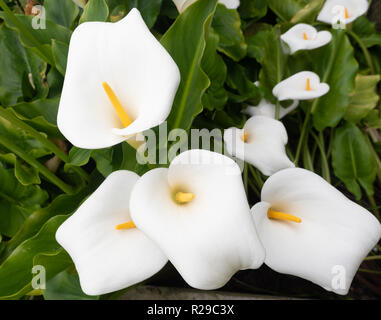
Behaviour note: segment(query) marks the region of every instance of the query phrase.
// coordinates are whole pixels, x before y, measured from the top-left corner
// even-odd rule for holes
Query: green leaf
[[[160,9],[162,4],[162,0],[127,0],[127,5],[129,9],[136,8],[139,10],[148,28],[152,28],[155,23],[158,16],[160,12]]]
[[[248,52],[250,56],[254,58],[261,64],[262,68],[259,75],[260,88],[263,89],[266,99],[274,103],[276,102],[276,100],[272,93],[272,88],[281,81],[284,73],[287,56],[283,53],[280,40],[280,31],[278,27],[275,27],[271,30],[264,30],[260,31],[248,38],[250,50]]]
[[[301,10],[308,4],[308,1],[304,0],[267,0],[269,8],[282,20],[285,21],[289,21]]]
[[[96,163],[96,167],[99,172],[105,177],[106,177],[110,174],[117,169],[115,165],[116,160],[114,160],[114,155],[117,153],[114,153],[114,149],[112,148],[105,148],[107,149],[102,149],[96,150],[92,153],[92,157]]]
[[[381,75],[370,75],[370,76],[358,74],[356,77],[355,90],[351,95],[350,99],[350,103],[348,107],[344,116],[345,120],[357,123],[367,116],[370,111],[375,108],[378,102],[380,97],[377,93],[377,85],[381,79]]]
[[[57,124],[57,119],[58,109],[60,98],[59,97],[52,99],[41,99],[30,102],[21,102],[10,107],[19,114],[29,119],[33,119],[38,117],[42,117],[48,122],[55,125]]]
[[[361,130],[352,123],[347,122],[345,125],[336,130],[336,131],[333,143],[332,162],[335,174],[340,180],[344,182],[349,191],[355,195],[357,200],[361,200],[361,191],[360,186],[364,188],[365,192],[369,195],[374,195],[373,184],[376,177],[376,171],[373,160],[372,154],[365,139]]]
[[[39,64],[41,62],[33,54],[23,48],[16,32],[8,28],[4,24],[0,26],[0,67],[1,71],[0,76],[0,103],[4,105],[9,105],[14,104],[23,98],[25,84],[31,92],[31,98],[34,94],[34,90],[32,87],[31,81],[33,81],[33,86],[40,91],[42,90],[41,77],[39,82],[38,77],[44,67]]]
[[[3,241],[2,242],[3,238],[2,240],[2,236],[0,233],[0,255],[1,255],[5,247],[5,245]]]
[[[132,147],[126,142],[110,148],[95,150],[91,153],[91,157],[93,158],[96,163],[97,170],[105,177],[117,170],[128,170],[136,172],[138,174],[144,173],[146,169],[144,165],[140,165],[137,161],[136,156],[136,150]]]
[[[0,152],[0,162],[7,163],[10,164],[15,165],[16,161],[17,158],[15,154],[11,153],[6,153]],[[1,167],[1,163],[0,164]]]
[[[65,43],[56,40],[52,40],[52,49],[53,55],[57,70],[63,75],[65,75],[66,69],[69,46]]]
[[[79,13],[79,9],[72,0],[45,0],[43,5],[45,9],[47,19],[60,25],[64,26],[68,28],[72,28],[73,24]]]
[[[240,16],[244,19],[249,19],[258,20],[263,17],[267,14],[267,1],[265,0],[241,0],[240,5],[238,9]]]
[[[55,239],[55,233],[58,228],[67,218],[67,216],[56,216],[48,221],[42,228],[38,234],[22,243],[8,258],[0,267],[0,284],[0,299],[14,299],[18,298],[32,290],[31,283],[33,277],[32,270],[33,266],[38,264],[46,268],[46,273],[47,279],[51,278],[59,272],[65,269],[70,265],[70,261]]]
[[[305,6],[305,7],[298,11],[295,15],[291,20],[291,23],[295,24],[302,23],[311,23],[315,22],[316,18],[320,11],[325,1],[326,0],[312,0],[312,1]]]
[[[44,49],[44,52],[48,54],[47,58],[52,59],[52,55],[50,46],[52,39],[54,39],[64,43],[69,43],[71,35],[71,30],[67,28],[57,24],[47,19],[45,21],[46,25],[40,27],[36,29],[33,28],[34,23],[33,22],[34,16],[20,15],[16,14],[15,16],[24,28],[27,29],[34,38],[38,42],[40,46],[42,45]],[[5,24],[10,28],[18,32],[21,41],[25,46],[30,47],[36,48],[36,43],[23,32],[15,25],[12,19],[8,15],[1,11],[0,12],[0,18],[4,20]]]
[[[56,125],[49,122],[42,116],[38,116],[34,118],[30,119],[21,115],[18,113],[13,109],[9,109],[10,112],[16,117],[32,127],[36,130],[42,133],[45,133],[48,137],[55,138],[63,138],[63,136]]]
[[[321,82],[328,83],[330,87],[329,93],[314,101],[312,110],[313,116],[313,122],[316,129],[321,131],[327,127],[333,127],[337,125],[344,115],[350,102],[350,95],[354,88],[355,79],[358,69],[358,64],[354,57],[354,51],[344,31],[340,30],[332,30],[333,36],[330,44],[316,50],[311,55],[315,66],[314,71],[320,76]]]
[[[32,88],[33,92],[33,97],[30,99],[43,99],[47,97],[49,89],[46,80],[47,63],[35,52],[34,48],[25,47],[24,49],[27,57],[30,70],[28,74],[28,85]]]
[[[40,184],[41,182],[38,170],[24,163],[17,159],[15,163],[15,175],[18,180],[22,185],[26,186],[34,184]]]
[[[25,72],[26,59],[25,54],[21,45],[15,32],[2,25],[0,28],[0,67],[2,71],[0,74],[0,100],[1,104],[12,104],[22,97],[23,92],[22,91],[21,80]]]
[[[206,44],[205,40],[208,34],[208,30],[216,7],[217,0],[199,0],[193,4],[179,16],[170,28],[161,39],[161,43],[173,58],[180,70],[181,76],[181,82],[175,98],[171,113],[168,118],[168,130],[175,128],[189,129],[194,118],[198,114],[202,111],[201,97],[210,84],[210,81],[201,68],[201,62]]]
[[[376,30],[376,24],[373,22],[369,21],[367,17],[364,15],[355,20],[352,24],[352,31],[360,38],[364,45],[368,48],[377,45],[381,46],[381,33]]]
[[[69,163],[75,166],[81,166],[86,165],[89,161],[92,151],[92,150],[78,148],[74,146],[75,147],[72,147],[69,153]]]
[[[365,118],[364,121],[366,123],[367,127],[377,129],[381,129],[381,118],[379,110],[371,110]]]
[[[47,192],[42,190],[37,186],[24,186],[16,179],[13,169],[5,169],[0,166],[0,233],[12,237],[18,230],[29,215],[35,210],[41,207],[45,203],[48,198]]]
[[[227,69],[226,65],[221,57],[217,52],[217,46],[219,42],[219,36],[211,28],[206,46],[204,55],[202,59],[202,69],[205,71],[211,82],[210,86],[205,93],[202,98],[202,103],[204,107],[210,110],[217,109],[222,109],[225,104],[226,104],[228,97],[226,90],[224,89],[224,85],[227,75]]]
[[[136,155],[136,151],[132,146],[127,143],[123,143],[121,144],[122,154],[122,160],[119,169],[122,170],[128,170],[133,171],[139,174],[138,170],[139,165],[137,162]]]
[[[104,179],[105,178],[95,171],[91,176],[90,182],[88,186],[79,192],[73,195],[61,195],[57,197],[47,206],[33,212],[25,221],[21,228],[7,244],[5,252],[2,258],[9,256],[13,251],[17,247],[24,241],[35,235],[48,220],[57,215],[67,215],[73,213],[85,198],[95,190]]]
[[[106,21],[108,17],[109,13],[109,9],[105,0],[89,0],[84,9],[84,11],[79,21],[80,24],[84,22],[95,21]]]
[[[26,153],[36,158],[39,158],[51,154],[51,152],[45,149],[39,141],[32,137],[27,133],[22,130],[15,127],[9,122],[1,117],[0,119],[0,135],[12,141],[16,145],[20,148]],[[1,144],[0,146],[0,150],[4,150]]]
[[[232,9],[227,9],[224,5],[218,4],[212,23],[212,27],[219,36],[219,42],[218,49],[232,59],[238,61],[245,57],[247,50],[247,46],[241,28],[241,21],[239,15],[237,11]]]
[[[110,12],[111,12],[109,16],[110,16],[110,21],[112,22],[116,22],[120,20],[127,15],[127,10],[126,5],[122,4],[117,6],[111,10],[111,9],[109,5]]]
[[[48,281],[46,285],[46,289],[43,294],[45,300],[98,300],[100,296],[89,296],[84,293],[83,292],[80,285],[79,278],[77,274],[71,274],[67,271],[63,271]]]
[[[254,99],[258,103],[261,96],[259,88],[248,78],[247,71],[242,65],[235,63],[228,62],[227,64],[228,68],[227,85],[231,88],[237,91],[237,93],[233,99],[237,102],[241,102]]]
[[[47,80],[49,88],[49,93],[47,98],[51,99],[52,98],[56,98],[60,96],[61,95],[64,78],[62,74],[55,68],[51,68],[53,69],[50,69],[47,75]]]

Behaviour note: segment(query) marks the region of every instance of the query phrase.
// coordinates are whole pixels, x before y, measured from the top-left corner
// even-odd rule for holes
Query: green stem
[[[281,15],[279,11],[278,12],[275,8],[271,7],[270,8],[282,21],[283,22],[287,22],[287,19]]]
[[[378,209],[377,204],[375,200],[373,195],[367,195],[370,203],[372,207],[371,209],[376,217],[377,217],[378,220],[381,221],[380,214]]]
[[[254,168],[250,165],[248,165],[248,167],[254,179],[257,184],[257,186],[260,188],[258,189],[262,189],[264,183],[259,175]]]
[[[245,161],[243,171],[243,178],[244,186],[247,198],[248,196],[248,166],[249,166]]]
[[[322,174],[325,179],[327,182],[331,183],[331,179],[329,165],[325,149],[325,145],[323,133],[321,132],[319,132],[319,136],[316,136],[316,134],[312,132],[311,133],[317,144],[321,154],[322,168]]]
[[[371,152],[373,157],[376,169],[377,178],[381,184],[381,162],[379,157],[376,151],[373,146],[372,142],[370,140],[368,135],[366,133],[364,136]]]
[[[304,144],[303,151],[303,164],[304,168],[313,172],[314,172],[314,168],[312,159],[308,146],[308,144]]]
[[[381,260],[381,255],[377,255],[379,256],[370,256],[365,258],[365,261],[377,260]]]
[[[304,121],[300,138],[298,144],[294,163],[297,167],[300,156],[302,149],[303,144],[305,140],[305,136],[308,134],[307,130],[310,119],[312,113],[315,113],[316,109],[318,105],[319,98],[318,98],[313,101],[313,102],[311,106],[307,109],[307,113]],[[326,83],[332,71],[332,66],[333,68],[334,63],[338,63],[336,57],[338,53],[338,50],[336,49],[334,54],[331,55],[328,62],[328,67],[327,65],[326,71],[322,80],[323,83]]]
[[[327,151],[327,156],[328,160],[330,158],[332,153],[333,147],[334,132],[335,132],[334,128],[331,128],[330,131],[329,137],[329,141]]]
[[[48,139],[42,134],[18,118],[8,110],[0,106],[0,116],[8,121],[13,125],[26,132],[31,136],[40,142],[44,147],[52,152],[61,160],[66,163],[70,161],[69,160],[68,155],[58,147],[58,146]],[[75,171],[87,181],[89,181],[89,176],[81,167],[72,166],[72,170]]]
[[[291,161],[293,162],[294,160],[294,156],[288,144],[286,147],[286,153],[290,160]]]
[[[74,192],[73,188],[64,182],[54,174],[50,171],[42,164],[34,158],[27,154],[18,146],[0,134],[0,144],[15,154],[37,170],[47,179],[58,187],[63,191],[68,194],[73,194]]]
[[[18,19],[3,0],[0,0],[0,6],[6,14],[7,14],[14,24],[26,38],[28,38],[31,43],[32,43],[48,63],[54,67],[55,67],[55,63],[49,58],[50,54],[49,53],[33,35]]]
[[[307,110],[301,133],[298,144],[294,162],[295,166],[298,166],[298,163],[300,158],[303,145],[306,136],[310,118],[311,116],[311,111],[312,107],[310,105]]]
[[[381,275],[381,271],[367,269],[361,268],[359,268],[358,271],[366,273],[377,274]]]
[[[355,40],[361,49],[363,53],[367,63],[370,69],[372,74],[375,74],[375,70],[373,62],[370,54],[368,50],[361,39],[361,38],[356,35],[353,31],[349,30],[347,30],[348,34]]]
[[[275,119],[278,120],[279,120],[280,112],[280,103],[277,99],[275,113]]]
[[[261,196],[260,192],[253,182],[249,179],[248,182],[251,189],[255,192],[256,196],[260,199]]]

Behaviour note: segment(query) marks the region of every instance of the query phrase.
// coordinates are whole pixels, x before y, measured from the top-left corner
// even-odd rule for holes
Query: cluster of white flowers
[[[259,106],[250,108],[248,112],[253,114],[242,130],[233,127],[225,132],[226,146],[230,153],[252,164],[269,177],[263,186],[260,202],[250,209],[238,165],[226,156],[206,150],[191,150],[182,153],[173,160],[168,168],[154,169],[139,177],[136,173],[124,170],[113,172],[101,185],[57,231],[56,239],[71,256],[78,272],[83,291],[91,296],[119,290],[148,279],[170,261],[190,286],[207,290],[223,287],[238,270],[258,268],[264,263],[276,271],[301,277],[339,294],[345,294],[361,262],[381,237],[381,225],[371,213],[350,200],[319,176],[307,170],[296,168],[286,155],[287,133],[283,124],[274,118],[275,106],[264,100]],[[174,61],[147,28],[138,10],[134,9],[118,23],[89,22],[81,24],[74,32],[71,40],[67,70],[58,116],[58,126],[67,139],[75,145],[84,148],[100,148],[112,146],[164,121],[169,114],[180,79],[180,73]],[[296,108],[299,100],[317,98],[327,93],[329,88],[316,74],[306,71],[292,76],[274,87],[273,94],[280,100],[296,100],[290,108],[280,110],[281,117]],[[315,31],[311,26],[296,25],[281,37],[290,44],[291,52],[303,49],[313,49],[330,41],[330,34]],[[345,271],[345,288],[332,285],[332,271],[335,266],[342,266]],[[186,1],[175,1],[179,9],[184,7]]]

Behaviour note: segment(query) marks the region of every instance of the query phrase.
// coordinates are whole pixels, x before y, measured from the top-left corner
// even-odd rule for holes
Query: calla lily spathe
[[[73,33],[70,43],[66,74],[58,114],[58,127],[65,137],[75,146],[87,149],[95,149],[109,147],[130,138],[143,131],[158,125],[166,119],[170,112],[174,97],[180,81],[180,72],[173,59],[150,32],[137,9],[132,9],[126,17],[116,23],[98,22],[87,22],[80,25]]]
[[[281,39],[288,45],[290,49],[290,53],[292,54],[300,50],[309,50],[324,46],[332,40],[332,34],[328,31],[317,31],[312,25],[301,23],[296,25],[291,28],[285,33],[281,35]]]
[[[347,24],[352,22],[360,16],[366,13],[368,9],[369,5],[368,0],[326,0],[317,18],[318,21],[324,22],[330,24],[335,24],[339,20]]]
[[[285,146],[288,141],[287,131],[282,122],[266,116],[252,116],[245,124],[243,129],[231,128],[225,130],[224,139],[228,153],[251,164],[257,168],[265,175],[269,176],[282,169],[293,167],[295,166],[289,159],[286,153]]]
[[[117,171],[109,175],[99,188],[81,205],[79,209],[60,226],[56,234],[57,241],[69,254],[72,258],[79,275],[82,290],[89,295],[99,295],[119,290],[143,281],[158,272],[168,261],[166,257],[153,241],[147,238],[141,230],[134,228],[129,211],[129,201],[132,188],[139,178],[137,174],[129,171]]]
[[[252,116],[264,116],[269,117],[275,119],[276,110],[276,106],[265,99],[262,99],[258,105],[256,106],[250,106],[246,108],[244,112]],[[279,119],[281,119],[288,114],[297,108],[299,104],[299,100],[295,100],[289,107],[285,108],[281,106],[280,105],[279,114]]]
[[[365,209],[350,200],[319,176],[305,169],[294,168],[280,171],[269,178],[264,184],[261,195],[261,202],[252,207],[252,212],[259,235],[266,251],[265,263],[271,268],[278,272],[297,276],[311,281],[330,291],[340,294],[346,294],[357,270],[362,261],[379,240],[381,236],[381,225],[373,215]],[[283,217],[286,221],[274,220],[273,217]]]
[[[273,88],[273,95],[278,98],[279,101],[288,100],[308,100],[320,97],[326,94],[329,90],[329,85],[325,83],[321,83],[318,75],[312,72],[308,71],[302,71],[284,80],[278,84]]]
[[[182,13],[188,7],[196,1],[197,0],[173,0],[173,1],[177,8],[180,13]],[[219,3],[223,4],[229,9],[236,9],[238,8],[240,4],[240,0],[219,0]]]
[[[192,150],[182,153],[174,159],[168,168],[160,168],[152,170],[142,176],[135,186],[131,196],[130,207],[132,218],[137,227],[141,230],[150,238],[157,243],[188,284],[195,288],[207,290],[214,289],[221,287],[228,281],[235,272],[244,269],[258,268],[262,263],[264,258],[264,250],[257,236],[248,205],[239,167],[233,160],[220,154],[204,150]]]

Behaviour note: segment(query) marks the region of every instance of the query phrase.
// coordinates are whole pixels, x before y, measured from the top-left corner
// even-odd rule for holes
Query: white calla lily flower
[[[276,110],[276,106],[265,99],[262,99],[258,105],[256,106],[248,106],[244,111],[245,113],[250,115],[253,116],[264,116],[269,117],[275,119]],[[285,108],[281,106],[280,105],[279,115],[279,119],[281,119],[288,114],[297,108],[299,104],[299,100],[295,100],[289,107]]]
[[[111,173],[97,190],[81,205],[79,209],[58,228],[56,235],[57,241],[71,256],[78,272],[82,290],[89,295],[99,295],[119,290],[143,281],[158,272],[169,261],[158,246],[147,237],[143,232],[136,228],[130,217],[129,208],[129,201],[132,189],[139,178],[137,174],[125,170]]]
[[[319,14],[318,15],[317,20],[323,22],[330,24],[336,24],[339,20],[347,24],[352,22],[360,16],[366,13],[368,9],[369,5],[368,0],[326,0]]]
[[[197,0],[173,0],[173,1],[177,8],[180,13],[184,12],[188,7],[196,1]],[[236,9],[238,8],[240,4],[240,0],[219,0],[219,3],[223,4],[229,9]]]
[[[132,9],[126,17],[116,23],[100,22],[87,22],[80,25],[73,33],[70,43],[67,68],[58,114],[58,127],[65,137],[74,145],[81,148],[94,149],[109,147],[130,138],[143,131],[156,126],[165,121],[170,112],[171,108],[180,80],[180,73],[176,64],[167,52],[150,32],[137,9]]]
[[[269,178],[264,184],[261,195],[261,202],[256,204],[252,210],[258,232],[266,251],[265,263],[277,272],[294,275],[311,281],[330,291],[340,294],[346,294],[357,270],[362,261],[379,240],[381,236],[381,226],[377,219],[368,211],[347,198],[340,192],[319,176],[305,169],[294,168],[280,171]]]
[[[296,25],[291,28],[285,33],[281,35],[281,39],[288,45],[290,49],[290,53],[292,54],[300,50],[309,50],[321,47],[325,45],[330,42],[332,38],[332,34],[328,31],[317,31],[312,25],[301,23]]]
[[[319,76],[315,73],[308,71],[302,71],[284,80],[278,84],[273,88],[273,95],[278,98],[279,101],[290,100],[308,100],[320,97],[326,94],[330,90],[329,85],[325,83],[321,83]]]
[[[264,250],[257,236],[248,205],[239,167],[233,160],[220,154],[204,150],[191,150],[182,153],[174,159],[168,168],[160,168],[152,170],[142,176],[135,186],[131,196],[130,207],[132,218],[137,227],[157,243],[187,283],[193,287],[206,290],[215,289],[223,286],[235,272],[244,269],[254,269],[259,267],[264,259]]]
[[[231,128],[225,130],[224,137],[225,144],[228,152],[232,155],[251,164],[257,168],[265,175],[270,176],[280,170],[287,168],[294,167],[294,165],[289,159],[286,153],[285,146],[288,141],[287,131],[282,122],[266,116],[252,116],[245,124],[243,129]]]

